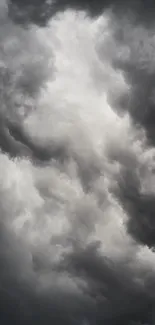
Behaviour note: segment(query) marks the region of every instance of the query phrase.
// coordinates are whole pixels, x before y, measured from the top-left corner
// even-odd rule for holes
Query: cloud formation
[[[1,303],[0,320],[1,324],[36,324],[97,325],[101,324],[114,325],[123,325],[154,324],[155,297],[154,293],[155,279],[154,273],[155,269],[154,236],[155,232],[154,211],[155,181],[154,117],[153,111],[154,103],[154,23],[147,24],[150,9],[143,16],[142,3],[138,2],[136,7],[131,3],[127,12],[123,11],[124,5],[120,2],[99,7],[98,14],[93,11],[93,3],[78,10],[82,5],[68,3],[65,10],[52,11],[43,27],[39,17],[44,13],[44,2],[37,7],[36,3],[22,2],[21,10],[18,0],[13,5],[4,1],[0,5],[0,99],[0,225],[0,293]],[[23,15],[20,24],[10,12],[10,7],[19,15],[19,9],[26,14],[27,27]],[[137,8],[141,8],[141,16],[137,19]]]

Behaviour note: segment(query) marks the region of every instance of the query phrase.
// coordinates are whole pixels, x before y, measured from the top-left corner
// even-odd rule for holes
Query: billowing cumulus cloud
[[[155,189],[154,106],[154,28],[150,8],[145,8],[141,2],[126,4],[126,11],[123,2],[99,4],[90,4],[52,2],[42,3],[13,1],[9,2],[1,1],[0,6],[0,194],[0,296],[1,303],[0,318],[1,324],[32,324],[101,325],[121,325],[154,324],[155,316],[155,256],[154,249],[155,223],[154,219],[155,205]]]

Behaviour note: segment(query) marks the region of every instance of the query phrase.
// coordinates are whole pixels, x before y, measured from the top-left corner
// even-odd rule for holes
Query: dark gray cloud
[[[1,302],[0,315],[1,324],[36,324],[97,325],[103,324],[112,325],[153,325],[155,320],[155,261],[154,244],[155,225],[154,218],[155,207],[154,200],[155,195],[154,100],[154,47],[153,2],[131,1],[100,2],[96,1],[60,1],[55,2],[23,1],[12,0],[8,3],[3,0],[0,4],[0,136],[0,297]]]
[[[18,23],[26,23],[33,22],[40,25],[45,25],[51,17],[57,12],[62,11],[69,8],[81,10],[85,10],[92,16],[97,16],[101,14],[105,10],[110,7],[120,17],[124,16],[124,12],[132,14],[136,18],[137,23],[141,23],[149,27],[152,23],[154,19],[155,6],[153,0],[144,1],[142,0],[106,0],[77,0],[48,0],[36,0],[30,1],[22,0],[9,0],[9,11],[10,17]]]

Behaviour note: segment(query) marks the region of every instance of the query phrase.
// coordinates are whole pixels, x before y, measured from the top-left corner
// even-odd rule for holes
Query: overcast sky
[[[0,303],[0,325],[155,325],[155,126],[155,27],[154,18],[155,6],[154,1],[138,1],[53,0],[49,1],[39,0],[0,0]]]

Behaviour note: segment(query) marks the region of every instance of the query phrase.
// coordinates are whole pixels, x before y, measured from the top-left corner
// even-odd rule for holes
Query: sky
[[[39,0],[0,0],[0,302],[0,324],[8,325],[155,325],[155,127],[155,25],[154,20],[155,6],[154,1],[138,1],[53,0],[49,1]]]

